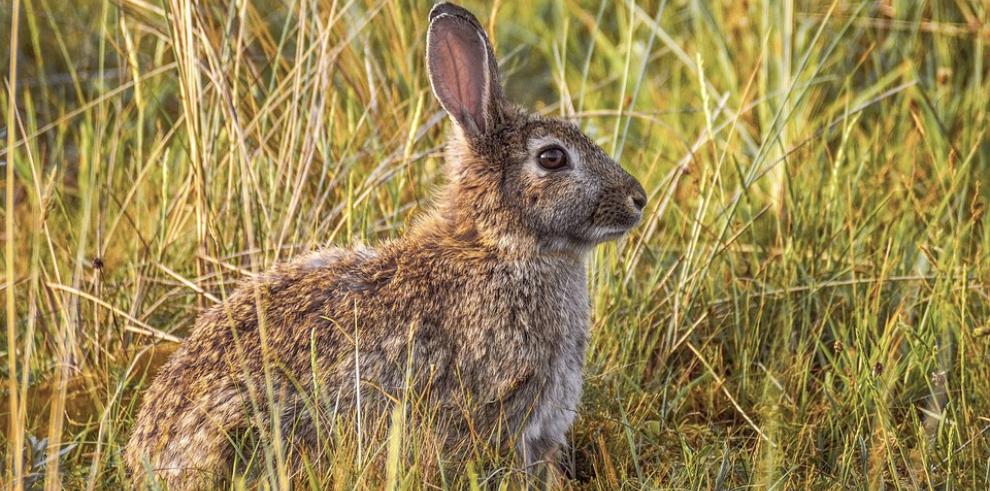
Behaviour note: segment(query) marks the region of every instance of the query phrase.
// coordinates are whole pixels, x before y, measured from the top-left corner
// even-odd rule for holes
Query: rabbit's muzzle
[[[637,180],[626,173],[617,185],[608,188],[602,193],[592,217],[591,224],[591,231],[592,239],[597,242],[614,239],[626,233],[639,222],[642,216],[647,200],[645,191]]]

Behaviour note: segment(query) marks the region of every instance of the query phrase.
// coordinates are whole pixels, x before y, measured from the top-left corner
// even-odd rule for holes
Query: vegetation
[[[597,250],[591,261],[593,329],[583,402],[567,457],[568,485],[579,488],[988,488],[990,482],[990,221],[985,214],[990,188],[990,8],[984,1],[869,1],[532,0],[465,3],[486,22],[499,51],[510,98],[546,113],[573,118],[644,184],[650,196],[646,218],[630,237]],[[428,0],[244,0],[220,2],[181,0],[6,0],[0,7],[5,89],[0,96],[4,240],[0,347],[2,480],[16,486],[80,489],[125,487],[121,454],[140,396],[154,371],[204,308],[223,299],[238,280],[321,244],[371,243],[398,235],[426,207],[437,184],[446,119],[432,98],[423,65]],[[369,470],[393,446],[342,446],[326,472],[308,475],[307,486],[344,488],[417,487],[415,463],[389,458],[389,473]],[[455,482],[494,483],[503,475],[477,471]],[[277,487],[282,471],[268,466],[261,483]],[[414,439],[396,439],[398,449],[416,445]]]

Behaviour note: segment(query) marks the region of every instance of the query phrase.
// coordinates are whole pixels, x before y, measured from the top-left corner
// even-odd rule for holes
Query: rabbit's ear
[[[430,14],[430,25],[427,38],[427,65],[434,94],[448,113],[468,136],[477,138],[492,130],[499,116],[502,93],[498,77],[497,64],[492,48],[484,31],[477,19],[467,10],[449,3],[441,3],[434,7]]]

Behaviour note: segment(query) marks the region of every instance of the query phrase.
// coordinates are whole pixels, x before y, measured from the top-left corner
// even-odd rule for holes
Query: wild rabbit
[[[528,113],[505,100],[492,47],[480,23],[465,8],[443,2],[432,9],[427,40],[427,65],[433,92],[455,124],[445,152],[447,181],[433,210],[402,237],[373,249],[326,249],[292,260],[242,284],[224,303],[203,313],[192,332],[147,389],[126,452],[127,464],[138,486],[153,476],[174,489],[197,488],[228,474],[236,452],[230,436],[247,429],[270,435],[276,429],[289,444],[305,453],[318,438],[312,405],[332,405],[337,416],[386,417],[408,391],[417,391],[435,414],[438,449],[446,451],[483,441],[505,454],[514,452],[525,466],[553,459],[574,419],[582,388],[582,374],[590,315],[585,261],[594,245],[620,237],[640,220],[646,197],[641,185],[571,123]]]

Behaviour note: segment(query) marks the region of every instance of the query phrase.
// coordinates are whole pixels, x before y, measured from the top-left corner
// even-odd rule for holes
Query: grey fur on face
[[[467,10],[444,2],[430,12],[427,64],[434,93],[455,124],[446,152],[448,182],[434,208],[403,237],[371,249],[324,249],[279,265],[263,275],[245,282],[222,304],[207,311],[146,392],[126,452],[127,464],[138,486],[150,475],[167,483],[170,489],[195,489],[227,479],[236,450],[229,435],[253,432],[270,439],[276,421],[291,453],[312,460],[324,451],[319,423],[326,418],[361,419],[367,426],[387,419],[398,401],[418,401],[408,412],[439,453],[455,462],[482,447],[518,456],[523,468],[554,459],[575,417],[580,397],[590,314],[584,258],[592,246],[625,233],[639,221],[646,198],[640,185],[572,124],[527,113],[504,100],[493,52],[481,25]],[[552,149],[554,159],[543,158]]]

